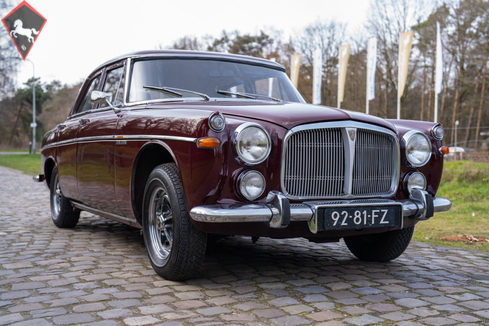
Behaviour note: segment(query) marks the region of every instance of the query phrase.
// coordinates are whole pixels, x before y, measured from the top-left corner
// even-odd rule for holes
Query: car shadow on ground
[[[341,281],[347,279],[362,279],[362,274],[374,271],[384,273],[394,272],[403,266],[395,261],[388,263],[370,263],[361,261],[352,256],[343,242],[319,244],[310,242],[304,238],[284,239],[260,238],[254,243],[251,237],[235,236],[230,236],[213,242],[208,246],[205,259],[199,275],[196,279],[190,280],[185,283],[219,283],[227,284],[231,282],[235,283],[264,282],[291,281],[295,279],[297,284],[317,283],[309,280],[324,281]],[[98,238],[101,246],[109,250],[117,245],[125,245],[127,254],[146,254],[143,237],[139,229],[114,221],[89,214],[81,217],[78,225],[71,231],[78,236]],[[146,266],[151,269],[148,257],[142,257]]]

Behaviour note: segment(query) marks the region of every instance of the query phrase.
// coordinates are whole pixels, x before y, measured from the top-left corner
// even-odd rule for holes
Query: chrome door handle
[[[83,125],[91,121],[88,119],[81,118],[80,120],[79,118],[79,124]]]

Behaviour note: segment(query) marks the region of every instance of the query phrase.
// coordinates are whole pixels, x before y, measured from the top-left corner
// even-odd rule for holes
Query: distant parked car
[[[442,144],[443,128],[439,123],[399,120],[386,120],[365,114],[305,103],[286,75],[284,67],[272,61],[242,56],[202,52],[150,51],[125,55],[106,62],[94,70],[85,81],[66,121],[46,133],[42,142],[42,173],[36,180],[45,180],[50,190],[51,213],[54,224],[62,228],[71,228],[77,224],[81,210],[119,221],[142,229],[150,261],[156,272],[166,279],[179,280],[195,276],[203,260],[208,235],[237,235],[278,238],[303,237],[315,242],[334,242],[343,238],[352,253],[362,260],[384,262],[397,258],[408,247],[416,223],[450,208],[450,200],[435,196],[441,179],[443,164]]]

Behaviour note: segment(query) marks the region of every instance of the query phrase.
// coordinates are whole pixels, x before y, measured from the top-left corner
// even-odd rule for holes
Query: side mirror
[[[99,104],[103,104],[107,103],[116,113],[120,111],[121,110],[115,107],[114,107],[112,103],[111,104],[112,99],[112,95],[113,94],[99,91],[92,91],[91,95],[91,99],[93,103]]]

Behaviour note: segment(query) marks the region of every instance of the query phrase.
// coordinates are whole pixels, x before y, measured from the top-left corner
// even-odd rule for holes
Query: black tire
[[[207,238],[206,234],[196,229],[191,222],[188,214],[178,171],[175,164],[164,164],[156,167],[150,174],[145,187],[143,205],[143,217],[142,221],[144,240],[152,266],[158,275],[168,280],[184,280],[197,276],[205,256]]]
[[[408,247],[414,231],[414,226],[403,229],[385,232],[385,233],[362,235],[346,237],[344,239],[347,246],[353,255],[362,260],[370,262],[387,262],[400,256]]]
[[[64,197],[61,191],[58,178],[57,168],[55,166],[52,171],[50,183],[50,200],[51,214],[52,220],[55,225],[60,228],[74,228],[78,222],[80,215],[80,210],[73,207],[71,203],[68,199]]]

